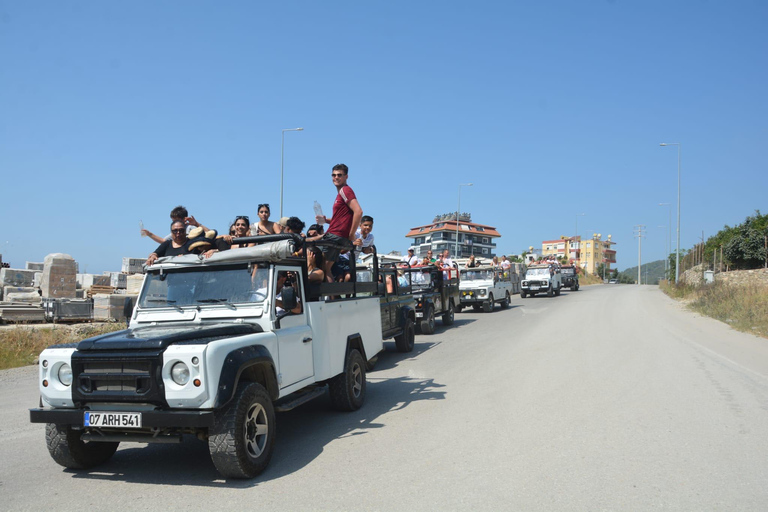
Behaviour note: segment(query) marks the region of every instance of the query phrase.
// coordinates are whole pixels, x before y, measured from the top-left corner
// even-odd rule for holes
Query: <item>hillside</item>
[[[642,264],[642,280],[643,284],[657,284],[659,279],[664,279],[665,275],[664,260],[658,260]],[[638,272],[637,266],[626,269],[620,272],[620,276],[624,276],[624,280],[636,281]],[[647,272],[647,280],[646,277],[646,270]]]

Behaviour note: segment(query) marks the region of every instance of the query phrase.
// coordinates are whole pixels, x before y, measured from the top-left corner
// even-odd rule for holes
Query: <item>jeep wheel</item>
[[[442,322],[444,326],[449,326],[453,324],[454,322],[454,307],[453,302],[449,302],[449,308],[447,312],[443,314],[442,318]]]
[[[554,291],[555,295],[556,296],[560,296],[561,292],[561,287],[560,287]]]
[[[550,287],[547,291],[547,296],[549,297],[553,297],[554,295],[554,290],[550,285]]]
[[[574,285],[573,284],[570,288],[570,291],[576,291],[577,289],[578,288]]]
[[[492,312],[495,306],[493,294],[491,294],[493,293],[489,294],[488,300],[483,303],[482,306],[483,312]]]
[[[510,303],[510,299],[509,292],[505,292],[505,297],[503,301],[501,303],[501,307],[502,309],[506,309],[509,307]]]
[[[435,330],[435,319],[434,308],[430,306],[427,306],[427,310],[424,314],[424,318],[420,323],[420,329],[421,333],[426,334],[433,334]]]
[[[226,478],[251,478],[262,472],[268,466],[272,453],[276,431],[275,414],[271,399],[264,387],[260,384],[251,382],[242,382],[238,387],[234,397],[224,408],[215,414],[214,425],[211,429],[208,441],[211,458],[218,471]]]
[[[399,352],[410,352],[414,349],[415,333],[414,321],[409,318],[406,322],[400,335],[394,336],[396,347]]]
[[[329,383],[329,393],[332,406],[336,409],[342,411],[353,411],[359,409],[363,404],[365,399],[366,385],[365,364],[362,354],[356,349],[352,349],[347,356],[344,371],[340,374],[332,378]]]
[[[79,439],[82,431],[74,430],[68,425],[63,425],[48,423],[46,427],[46,442],[49,453],[56,463],[71,469],[86,469],[97,466],[109,460],[116,450],[119,444],[118,442],[86,442]]]
[[[520,294],[522,299],[526,298],[527,295],[525,290],[521,290]]]

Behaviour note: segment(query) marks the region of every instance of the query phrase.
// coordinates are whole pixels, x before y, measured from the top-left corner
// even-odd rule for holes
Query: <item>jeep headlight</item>
[[[173,381],[177,384],[181,386],[185,386],[189,382],[190,376],[190,372],[189,368],[185,363],[180,361],[174,364],[171,369],[171,377]]]
[[[58,380],[65,386],[71,386],[73,379],[72,369],[69,364],[63,363],[65,364],[61,364],[58,370],[57,375]]]
[[[524,286],[528,286],[528,281],[523,281],[522,284]]]
[[[484,296],[486,293],[486,291],[484,290],[479,290],[478,292],[478,296]]]

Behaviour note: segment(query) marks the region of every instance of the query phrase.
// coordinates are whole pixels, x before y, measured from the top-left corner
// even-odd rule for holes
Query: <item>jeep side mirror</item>
[[[284,310],[289,311],[293,310],[297,306],[297,302],[296,291],[294,287],[288,286],[284,286],[281,291],[281,298]]]

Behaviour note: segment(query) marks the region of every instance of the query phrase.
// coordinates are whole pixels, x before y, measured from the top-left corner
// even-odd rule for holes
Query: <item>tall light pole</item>
[[[665,275],[668,274],[669,269],[668,260],[668,255],[669,253],[667,236],[668,232],[667,230],[667,226],[661,225],[660,225],[656,228],[660,228],[665,230],[665,242],[664,240],[665,246]]]
[[[641,271],[642,273],[641,252],[642,238],[646,237],[645,236],[645,225],[634,225],[634,235],[638,240],[638,279],[637,284],[642,286],[642,280]]]
[[[668,206],[669,227],[667,233],[668,248],[665,258],[668,262],[669,257],[669,253],[671,250],[671,232],[672,228],[671,219],[671,203],[659,203],[658,206],[664,206],[664,205]],[[667,268],[665,265],[665,269]]]
[[[676,255],[675,283],[679,283],[679,271],[680,249],[680,181],[681,147],[681,143],[678,142],[674,143],[660,143],[660,146],[677,146],[678,152],[678,180],[677,203],[677,232]]]
[[[284,172],[284,135],[286,131],[303,131],[303,126],[298,128],[290,129],[282,129],[281,134],[282,141],[281,144],[281,169],[280,192],[280,219],[283,215],[283,206]]]
[[[473,183],[468,183],[464,184],[458,184],[458,200],[456,220],[456,236],[455,253],[454,257],[458,258],[459,256],[458,248],[459,236],[459,228],[460,206],[460,201],[461,187],[464,186],[468,187],[473,186]]]

